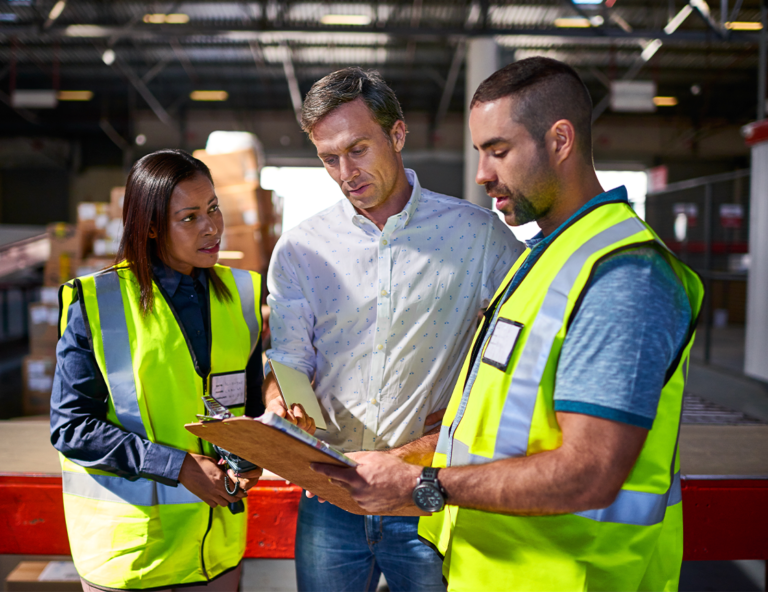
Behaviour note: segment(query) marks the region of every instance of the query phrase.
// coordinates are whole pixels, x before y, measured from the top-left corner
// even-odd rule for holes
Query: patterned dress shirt
[[[479,312],[485,308],[522,249],[507,226],[492,212],[462,200],[421,189],[415,172],[405,169],[413,193],[402,211],[388,219],[382,231],[344,199],[282,235],[273,253],[268,278],[272,346],[266,357],[302,371],[312,380],[329,428],[315,435],[345,451],[388,449],[423,436],[427,414],[446,407],[476,326]]]

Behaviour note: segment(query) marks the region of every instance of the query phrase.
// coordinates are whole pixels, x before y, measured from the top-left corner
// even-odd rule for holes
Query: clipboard
[[[296,485],[308,490],[341,508],[354,514],[363,515],[369,514],[354,501],[346,490],[329,482],[328,478],[311,470],[309,466],[311,462],[324,463],[339,466],[349,466],[324,450],[328,445],[303,432],[302,440],[292,433],[287,433],[264,422],[274,420],[268,416],[273,416],[297,430],[296,426],[271,413],[266,413],[259,418],[239,417],[201,423],[186,424],[185,428],[194,435],[223,448],[249,461],[274,473]],[[320,443],[320,446],[307,443],[307,437]]]

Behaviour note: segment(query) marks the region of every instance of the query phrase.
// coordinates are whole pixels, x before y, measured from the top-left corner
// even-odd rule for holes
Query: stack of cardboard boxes
[[[29,325],[30,353],[22,362],[23,388],[23,411],[25,415],[48,414],[50,406],[50,398],[56,359],[56,345],[58,340],[59,318],[58,287],[62,284],[76,277],[94,272],[113,264],[122,232],[122,221],[121,217],[123,188],[116,188],[112,191],[111,202],[83,202],[78,205],[76,225],[61,223],[50,224],[47,229],[51,248],[50,255],[44,270],[44,281],[40,301],[29,306]]]
[[[274,243],[274,229],[272,199],[271,191],[265,191],[259,188],[259,165],[257,153],[253,150],[244,149],[226,153],[211,154],[203,150],[196,150],[193,155],[205,163],[210,169],[219,203],[223,215],[225,228],[222,238],[219,261],[222,265],[265,273]]]

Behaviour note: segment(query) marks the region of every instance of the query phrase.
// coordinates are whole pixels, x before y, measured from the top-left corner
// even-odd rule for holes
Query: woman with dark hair
[[[60,288],[61,337],[57,349],[57,366],[51,402],[51,440],[62,459],[65,516],[73,558],[85,590],[118,589],[237,589],[245,544],[246,512],[234,513],[234,506],[259,479],[261,469],[239,474],[228,471],[210,444],[191,435],[183,426],[206,412],[202,397],[210,393],[234,414],[256,416],[262,412],[261,391],[260,301],[261,279],[257,273],[216,265],[223,223],[209,170],[202,162],[180,150],[163,150],[144,157],[133,166],[127,181],[123,213],[124,232],[115,265],[101,272],[76,279]]]

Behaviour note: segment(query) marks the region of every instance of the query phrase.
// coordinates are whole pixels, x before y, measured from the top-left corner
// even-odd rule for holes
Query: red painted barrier
[[[682,484],[684,519],[684,560],[768,559],[768,480],[684,480]],[[64,520],[60,477],[25,475],[0,475],[0,554],[70,555]],[[302,489],[282,481],[265,481],[250,491],[248,502],[249,522],[246,558],[293,558],[297,508]]]

